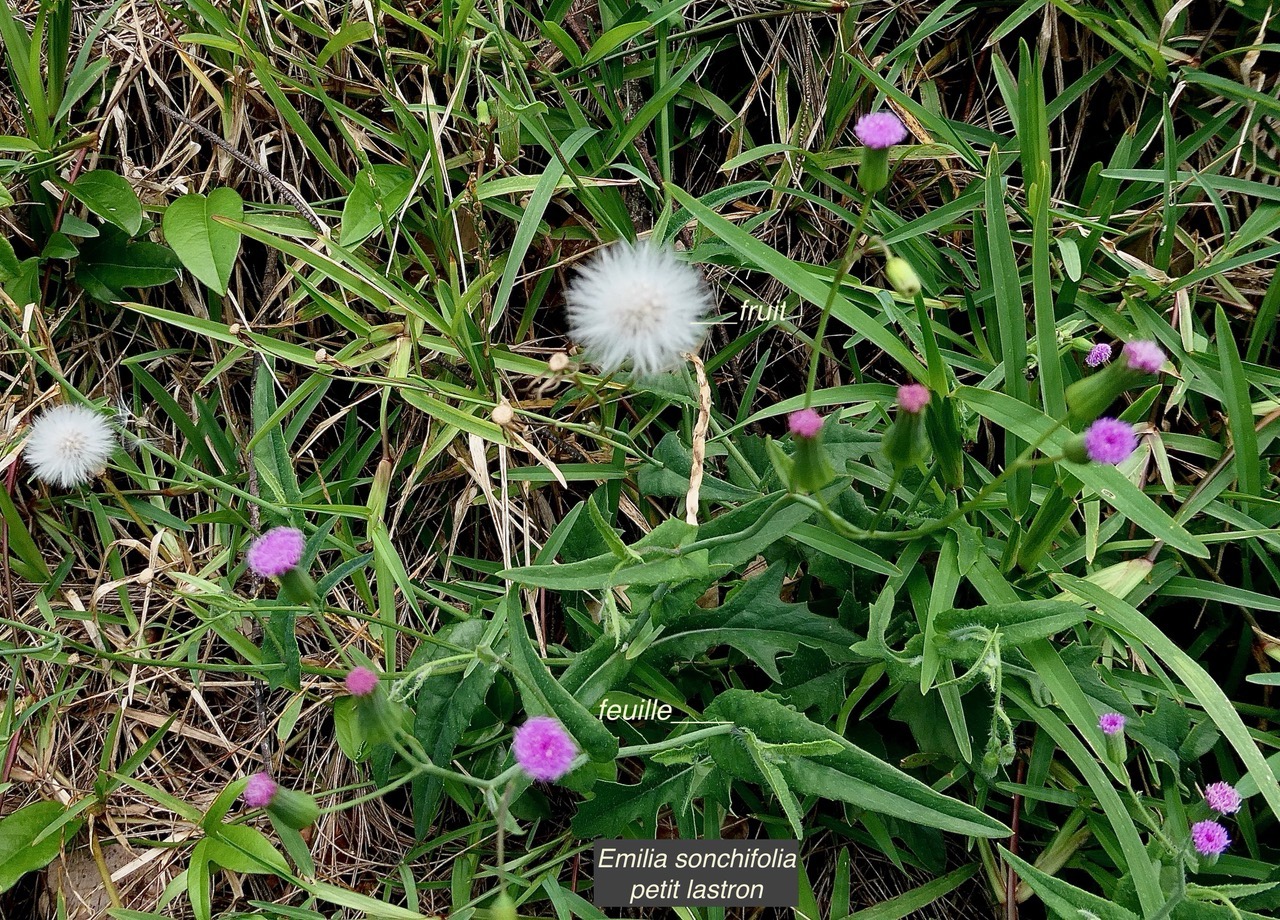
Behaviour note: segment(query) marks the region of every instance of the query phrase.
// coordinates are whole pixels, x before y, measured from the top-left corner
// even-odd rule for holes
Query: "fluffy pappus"
[[[682,354],[696,352],[706,335],[706,326],[702,321],[712,307],[712,297],[699,271],[678,259],[672,249],[645,241],[634,243],[620,242],[609,246],[584,265],[566,290],[566,309],[572,336],[607,374],[629,365],[636,375],[642,377],[675,369],[682,363]]]

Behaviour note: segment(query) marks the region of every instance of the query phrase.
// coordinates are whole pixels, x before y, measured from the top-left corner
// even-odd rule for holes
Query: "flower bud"
[[[861,162],[858,174],[858,185],[869,194],[877,193],[889,183],[889,153],[891,146],[904,142],[908,132],[898,117],[891,112],[878,112],[862,116],[855,125],[854,133],[863,145]]]
[[[792,413],[789,418],[789,429],[794,439],[795,451],[791,459],[789,483],[791,490],[799,492],[816,492],[831,482],[836,475],[821,444],[822,417],[811,409],[803,409]]]
[[[314,797],[300,791],[279,787],[275,792],[266,808],[268,812],[287,826],[296,830],[300,830],[313,824],[319,815],[319,807]]]
[[[1073,383],[1064,391],[1068,412],[1068,421],[1074,428],[1080,428],[1100,417],[1123,391],[1135,385],[1151,374],[1159,373],[1167,356],[1156,342],[1144,340],[1136,340],[1127,343],[1122,349],[1120,359],[1107,364],[1102,370]]]
[[[922,284],[911,263],[901,257],[894,256],[888,259],[885,264],[885,275],[890,284],[896,292],[906,297],[913,297],[922,290]]]
[[[882,444],[886,456],[896,468],[901,469],[918,464],[930,454],[930,443],[925,423],[925,411],[931,399],[930,391],[919,383],[901,386],[898,391],[898,408],[893,425],[883,438]]]
[[[889,178],[889,150],[864,147],[862,151],[862,158],[857,177],[860,188],[869,194],[874,194],[887,186]]]
[[[1078,433],[1068,440],[1064,446],[1064,457],[1071,462],[1081,464],[1086,464],[1090,462],[1084,435]]]
[[[490,909],[490,917],[494,920],[517,920],[518,915],[515,902],[506,891],[502,891],[495,899]]]
[[[1065,399],[1068,410],[1068,422],[1072,427],[1081,428],[1101,416],[1122,392],[1130,385],[1132,376],[1123,363],[1110,363],[1098,372],[1074,382],[1066,388]]]
[[[314,581],[304,569],[300,567],[290,570],[278,576],[284,597],[290,602],[299,605],[316,605],[319,600],[318,590]]]

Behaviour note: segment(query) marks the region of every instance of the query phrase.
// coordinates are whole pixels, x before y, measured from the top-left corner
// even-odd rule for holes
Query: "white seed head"
[[[76,405],[61,405],[50,408],[39,417],[31,428],[24,455],[37,478],[48,484],[69,488],[84,484],[104,469],[117,443],[113,427],[102,414],[92,409]]]
[[[681,354],[697,351],[708,330],[702,321],[712,306],[712,297],[699,270],[679,260],[671,249],[642,241],[635,244],[619,242],[603,250],[582,268],[565,292],[571,336],[585,347],[587,354],[608,374],[628,364],[641,377],[677,368],[682,362]]]

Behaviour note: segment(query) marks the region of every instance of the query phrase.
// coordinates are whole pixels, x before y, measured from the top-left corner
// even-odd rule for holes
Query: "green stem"
[[[513,793],[516,783],[514,778],[506,784],[499,802],[496,847],[496,863],[500,893],[506,894],[505,873],[505,824],[510,798]]]
[[[871,524],[868,529],[873,532],[877,530],[880,523],[886,512],[895,490],[900,480],[900,469],[895,465],[891,480],[884,494]]]
[[[629,757],[645,755],[665,750],[684,746],[691,742],[728,733],[736,727],[734,723],[727,722],[718,724],[681,735],[667,738],[662,741],[653,743],[619,748],[618,757]]]
[[[671,555],[687,555],[693,552],[710,548],[727,543],[737,543],[752,538],[762,530],[776,513],[782,509],[793,496],[789,494],[780,495],[746,530],[728,533],[696,541],[673,551]]]
[[[352,799],[345,799],[337,804],[320,809],[322,814],[331,814],[347,810],[382,797],[388,793],[410,782],[426,771],[420,765],[416,765],[404,775],[392,781],[388,785]]]
[[[831,284],[827,299],[822,309],[814,338],[805,397],[805,409],[811,406],[826,327],[842,282],[859,255],[858,241],[865,226],[873,196],[869,194],[863,196],[862,204],[855,227],[849,238],[846,250]]]

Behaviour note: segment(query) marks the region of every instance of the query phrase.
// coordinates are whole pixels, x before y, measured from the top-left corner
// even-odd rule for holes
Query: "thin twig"
[[[330,238],[330,231],[314,210],[297,191],[226,140],[183,114],[161,103],[157,103],[157,108],[167,115],[176,119],[199,134],[265,180],[301,214],[323,238]]]

